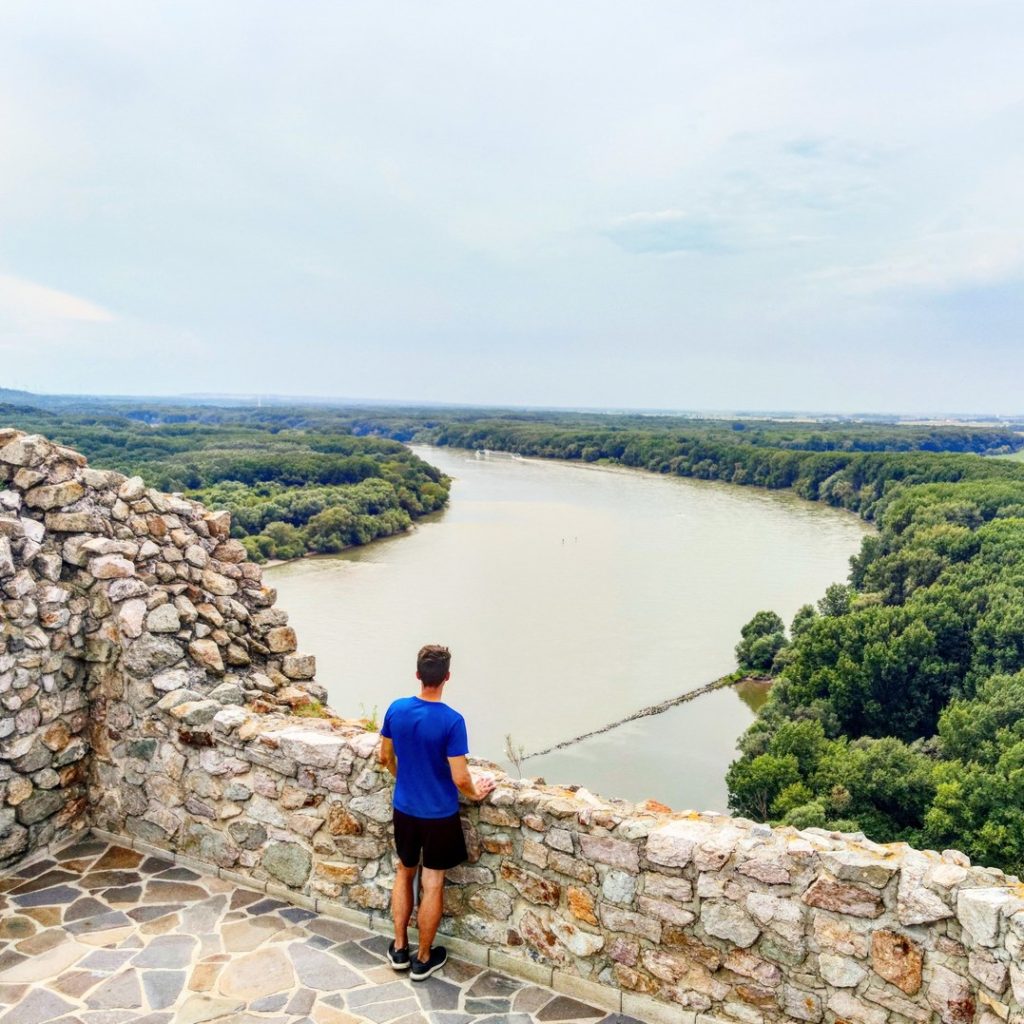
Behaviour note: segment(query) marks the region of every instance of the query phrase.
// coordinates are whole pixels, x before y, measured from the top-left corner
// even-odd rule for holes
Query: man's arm
[[[382,736],[378,756],[379,763],[395,777],[397,778],[397,761],[394,750],[393,743],[391,738]]]
[[[475,801],[483,800],[495,787],[494,779],[487,777],[475,781],[469,770],[466,755],[448,758],[453,781],[460,792],[469,799]]]

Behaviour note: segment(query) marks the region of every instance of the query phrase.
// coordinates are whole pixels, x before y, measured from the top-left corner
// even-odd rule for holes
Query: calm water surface
[[[506,734],[530,753],[616,720],[629,712],[699,686],[732,670],[740,626],[761,608],[773,608],[787,620],[802,603],[818,598],[828,584],[846,578],[847,561],[867,529],[856,517],[785,494],[610,468],[420,447],[416,453],[454,478],[449,509],[407,534],[330,558],[305,559],[266,571],[301,638],[301,650],[318,657],[318,681],[327,686],[333,706],[344,715],[383,710],[394,697],[416,691],[414,653],[424,642],[444,642],[454,653],[446,700],[467,715],[472,753],[503,762]],[[763,692],[724,689],[549,755],[526,760],[524,773],[633,799],[652,796],[677,808],[725,809],[724,772]]]

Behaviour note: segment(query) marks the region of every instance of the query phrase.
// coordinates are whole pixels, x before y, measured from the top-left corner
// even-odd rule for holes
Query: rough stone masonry
[[[375,764],[376,734],[336,716],[313,718],[325,696],[261,573],[230,534],[228,514],[146,488],[141,480],[89,468],[81,455],[36,436],[0,429],[0,586],[3,590],[0,654],[0,868],[74,831],[95,827],[191,857],[238,881],[261,879],[295,900],[385,916],[394,869],[389,844],[390,782]],[[745,820],[600,799],[577,787],[554,787],[502,777],[493,797],[463,814],[471,862],[450,873],[443,932],[499,950],[506,970],[554,970],[587,995],[621,989],[630,1012],[651,1018],[760,1024],[774,1020],[867,1024],[1024,1024],[1024,887],[998,870],[973,866],[962,853],[924,851],[816,830],[773,829]]]

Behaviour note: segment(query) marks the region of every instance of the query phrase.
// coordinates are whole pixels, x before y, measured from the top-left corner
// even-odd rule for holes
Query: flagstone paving
[[[500,1024],[570,1024],[634,1024],[633,1018],[600,1010],[568,997],[455,958],[431,979],[417,984],[391,970],[384,957],[388,939],[351,924],[317,914],[157,857],[88,837],[27,864],[0,881],[0,1024],[246,1024],[265,1021],[275,1024]]]

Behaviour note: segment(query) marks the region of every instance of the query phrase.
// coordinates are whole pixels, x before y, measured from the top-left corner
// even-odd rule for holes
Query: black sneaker
[[[441,946],[431,947],[430,955],[427,961],[421,961],[418,957],[413,960],[411,974],[411,981],[422,981],[428,978],[443,967],[447,960],[447,953],[445,947]]]
[[[411,965],[411,958],[408,946],[402,949],[397,949],[394,940],[392,940],[387,951],[387,959],[392,968],[397,971],[403,971],[409,969]]]

